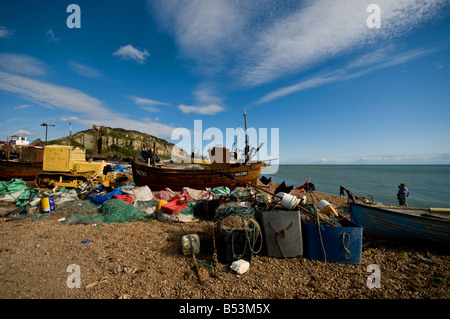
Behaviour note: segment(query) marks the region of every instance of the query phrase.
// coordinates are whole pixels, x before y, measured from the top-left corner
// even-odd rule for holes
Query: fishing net
[[[100,214],[100,208],[89,200],[75,199],[72,201],[62,203],[56,207],[56,211],[57,211],[59,215],[66,218],[65,223],[73,224],[92,223],[96,223]]]
[[[122,200],[118,199],[112,199],[107,201],[103,204],[101,209],[104,223],[119,223],[135,221],[141,220],[142,221],[147,221],[152,218],[144,212],[130,204]]]
[[[225,243],[225,247],[229,247],[230,249],[225,248],[225,253],[224,257],[226,261],[237,260],[246,257],[251,258],[253,254],[257,254],[262,248],[262,233],[259,225],[255,218],[255,211],[250,207],[245,207],[237,205],[227,205],[219,209],[215,217],[215,229],[217,233]],[[257,244],[259,241],[259,248]]]
[[[66,210],[67,217],[66,218],[65,223],[74,224],[99,224],[122,223],[136,221],[148,221],[152,220],[152,216],[145,211],[145,208],[150,207],[155,204],[152,202],[139,202],[136,207],[120,199],[109,199],[100,207],[87,200],[76,200],[71,202],[65,203],[58,207],[58,210]]]

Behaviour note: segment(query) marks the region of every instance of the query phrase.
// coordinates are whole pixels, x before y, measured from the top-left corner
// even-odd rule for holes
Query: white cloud
[[[184,54],[191,58],[196,59],[202,64],[213,64],[217,67],[217,62],[226,56],[233,46],[233,40],[240,39],[233,36],[241,26],[243,21],[239,14],[238,8],[230,1],[211,0],[207,1],[199,0],[182,1],[172,0],[153,1],[149,0],[148,3],[154,9],[155,17],[169,32],[175,35],[176,42]],[[225,45],[228,47],[223,51]]]
[[[133,101],[135,104],[140,105],[141,109],[151,112],[161,112],[161,110],[153,106],[158,105],[168,106],[171,104],[169,103],[163,102],[149,99],[135,96],[129,96]]]
[[[181,104],[178,108],[184,113],[193,113],[201,115],[212,115],[216,114],[225,110],[224,108],[220,106],[215,104],[198,106],[189,106]]]
[[[22,105],[16,106],[12,109],[16,110],[20,109],[24,109],[30,107],[30,105],[26,104]]]
[[[51,108],[55,107],[64,109],[79,113],[89,113],[93,115],[100,115],[107,110],[99,100],[73,88],[64,87],[14,74],[3,72],[0,71],[0,89],[10,92],[15,93],[32,100],[40,104]]]
[[[0,89],[8,92],[17,94],[24,98],[49,108],[56,108],[69,113],[74,113],[79,115],[63,115],[59,119],[74,121],[82,125],[89,127],[95,124],[136,130],[160,137],[165,138],[170,137],[174,126],[154,122],[130,119],[129,115],[115,113],[104,106],[102,101],[83,92],[73,88],[56,85],[46,82],[33,79],[19,75],[0,71]]]
[[[56,42],[60,41],[60,38],[55,35],[52,29],[49,29],[46,33],[46,37],[49,42]]]
[[[46,65],[41,61],[33,57],[26,55],[22,54],[18,54],[0,53],[0,70],[2,70],[13,73],[27,75],[33,75],[40,76],[45,74]]]
[[[345,67],[319,73],[299,82],[295,84],[278,89],[269,93],[257,100],[256,104],[265,103],[290,94],[339,81],[343,81],[356,78],[377,70],[401,64],[424,56],[433,53],[439,49],[416,49],[398,53],[394,52],[393,47],[384,47],[372,53],[366,54],[349,63]]]
[[[17,131],[13,134],[12,135],[24,136],[25,135],[34,135],[34,134],[28,131],[24,130],[19,130]]]
[[[61,116],[59,119],[62,121],[66,122],[70,121],[74,121],[76,122],[80,120],[79,117],[75,116]]]
[[[118,50],[113,53],[113,55],[118,57],[124,60],[132,60],[138,63],[143,64],[147,57],[150,56],[149,52],[145,49],[141,50],[134,47],[130,44],[129,44],[119,48]]]
[[[130,97],[134,102],[135,103],[142,106],[143,105],[162,105],[169,106],[170,104],[170,103],[158,101],[140,97],[134,96],[130,96]]]
[[[371,29],[367,27],[366,20],[369,14],[365,10],[372,1],[348,0],[327,1],[323,0],[314,2],[305,9],[292,14],[292,16],[269,28],[253,46],[250,63],[247,68],[243,70],[243,80],[250,85],[256,85],[269,82],[283,75],[304,71],[323,61],[349,52],[358,47],[362,47],[380,40],[387,40],[407,32],[432,16],[444,2],[431,0],[418,2],[413,0],[398,1],[382,0],[376,2],[381,8],[381,19],[382,27],[378,29]]]
[[[91,67],[78,63],[74,61],[69,61],[69,67],[75,72],[80,75],[91,78],[99,78],[103,76],[101,72]]]
[[[401,1],[381,0],[376,2],[381,8],[381,29],[368,29],[366,22],[369,15],[366,10],[373,0],[321,0],[300,2],[263,0],[251,2],[220,0],[203,1],[199,0],[182,1],[170,0],[148,0],[157,21],[174,36],[181,53],[185,56],[197,62],[202,71],[208,75],[231,77],[230,82],[237,82],[239,86],[250,87],[268,83],[287,75],[297,74],[307,70],[326,60],[347,54],[358,48],[394,38],[405,34],[422,23],[437,16],[448,4],[448,0],[405,0]]]
[[[11,37],[14,32],[14,30],[10,30],[5,27],[0,25],[0,38],[7,38]]]
[[[195,106],[190,106],[181,104],[177,107],[184,113],[192,113],[202,115],[214,115],[218,113],[227,110],[223,107],[219,105],[222,104],[222,99],[218,97],[214,93],[214,88],[210,85],[206,84],[202,84],[195,90],[193,94],[195,99]]]
[[[194,97],[198,104],[221,104],[223,100],[216,95],[215,90],[211,85],[205,84],[201,84],[194,92]]]

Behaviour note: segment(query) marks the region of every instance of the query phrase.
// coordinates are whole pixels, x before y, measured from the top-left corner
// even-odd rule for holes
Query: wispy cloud
[[[26,104],[22,105],[16,106],[12,109],[16,110],[25,109],[30,107],[30,105]]]
[[[170,137],[174,126],[159,123],[146,119],[131,119],[129,114],[120,114],[111,110],[100,100],[77,89],[54,84],[38,79],[30,78],[29,75],[41,74],[45,73],[42,62],[34,58],[28,56],[0,55],[0,67],[2,66],[1,62],[10,61],[23,61],[29,66],[41,66],[32,70],[27,69],[23,66],[18,68],[16,73],[11,72],[12,67],[0,68],[0,90],[19,95],[20,97],[42,106],[59,110],[67,115],[61,115],[60,120],[73,121],[85,126],[90,127],[94,124],[102,124],[114,127],[137,130],[160,137]]]
[[[0,26],[0,39],[3,38],[10,38],[13,34],[15,31],[11,29],[7,29],[7,28],[1,25]]]
[[[15,132],[12,135],[22,136],[27,135],[34,135],[34,134],[28,131],[24,130],[19,130]]]
[[[0,53],[0,69],[8,72],[20,74],[25,75],[36,76],[40,76],[45,75],[46,71],[46,65],[41,61],[33,57],[26,55],[22,54],[18,54]]]
[[[187,105],[181,104],[177,107],[184,113],[192,113],[200,115],[214,115],[221,112],[226,111],[225,107],[221,106],[223,100],[215,94],[215,90],[212,86],[205,84],[201,84],[194,92],[195,105]]]
[[[170,103],[163,102],[135,96],[129,96],[129,98],[133,100],[134,103],[138,105],[143,109],[150,112],[159,112],[162,111],[154,106],[156,105],[170,106]]]
[[[55,35],[52,29],[49,29],[46,33],[46,37],[49,42],[59,42],[60,40],[60,38]]]
[[[74,61],[69,61],[69,67],[75,72],[80,75],[91,78],[98,78],[103,77],[103,74],[99,71],[98,70],[86,65],[78,63]]]
[[[195,89],[194,94],[193,93],[196,102],[200,104],[222,104],[222,98],[217,95],[217,89],[215,89],[212,85],[208,84],[201,84]]]
[[[22,97],[44,106],[51,108],[57,108],[66,112],[78,114],[77,116],[62,116],[60,120],[71,119],[82,125],[89,127],[95,124],[103,123],[108,126],[119,127],[127,129],[140,130],[149,134],[161,137],[170,137],[174,127],[172,126],[150,121],[130,119],[128,114],[119,114],[112,111],[105,107],[102,101],[83,92],[73,88],[61,86],[21,76],[0,71],[0,90],[18,94]]]
[[[148,57],[150,56],[149,52],[145,49],[140,49],[136,48],[130,44],[129,44],[119,48],[118,50],[113,53],[113,55],[119,57],[120,59],[127,60],[132,60],[140,64],[143,64],[147,58]]]
[[[256,101],[256,104],[265,103],[282,97],[297,92],[310,89],[331,83],[353,79],[381,69],[401,64],[424,56],[436,52],[438,48],[428,49],[420,49],[410,50],[403,52],[393,52],[393,47],[384,47],[372,53],[366,54],[360,57],[341,68],[320,72],[295,84],[278,89],[267,94]]]
[[[193,113],[201,115],[214,115],[225,110],[224,108],[218,105],[214,104],[208,105],[194,106],[190,106],[181,104],[178,108],[184,113]]]
[[[403,35],[422,23],[435,17],[449,5],[448,0],[405,0],[401,1],[381,0],[375,2],[381,7],[381,29],[369,29],[366,22],[369,15],[366,9],[374,1],[368,0],[322,0],[298,2],[284,1],[268,1],[264,0],[252,2],[221,0],[202,1],[198,0],[184,1],[170,0],[148,1],[159,24],[174,36],[181,53],[185,56],[195,61],[204,74],[220,77],[228,76],[230,81],[244,87],[252,87],[268,83],[287,75],[298,74],[312,68],[327,60],[352,52],[355,48],[359,48]]]
[[[130,96],[130,97],[134,102],[135,103],[139,105],[162,105],[169,106],[170,104],[170,103],[153,100],[146,98],[139,97],[135,96]]]
[[[23,97],[31,100],[41,105],[52,108],[60,108],[68,110],[72,112],[81,113],[88,113],[92,115],[100,115],[107,110],[99,100],[86,94],[79,90],[67,87],[55,85],[50,83],[25,77],[24,76],[0,71],[0,89],[13,93],[19,94]]]

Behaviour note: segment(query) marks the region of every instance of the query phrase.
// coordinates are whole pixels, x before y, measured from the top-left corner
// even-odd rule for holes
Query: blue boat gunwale
[[[450,222],[450,219],[442,218],[437,216],[431,215],[428,209],[426,208],[405,207],[399,206],[380,206],[376,205],[364,204],[352,202],[349,206],[350,206],[350,215],[354,214],[353,213],[352,208],[354,205],[368,208],[374,210],[382,211],[386,213],[397,215],[400,214],[405,217],[410,218],[417,218],[421,220],[427,219],[436,221],[445,222]],[[425,212],[421,214],[419,212]]]

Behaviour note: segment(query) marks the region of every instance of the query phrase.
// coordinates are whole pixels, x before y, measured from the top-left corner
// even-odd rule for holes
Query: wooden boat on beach
[[[199,189],[211,188],[235,184],[239,181],[251,182],[257,179],[266,164],[262,162],[252,163],[240,165],[238,164],[231,164],[227,167],[221,166],[217,167],[213,164],[209,165],[196,165],[194,169],[189,165],[185,165],[167,164],[163,166],[152,166],[144,162],[136,160],[132,162],[132,169],[134,181],[137,186],[148,186],[152,189],[160,189],[169,188],[173,190],[180,190],[184,187]]]
[[[234,184],[241,182],[254,182],[262,172],[263,168],[267,166],[265,162],[251,162],[251,157],[249,153],[248,139],[246,133],[244,156],[244,161],[237,161],[237,153],[233,153],[223,147],[213,147],[209,152],[209,161],[202,160],[192,163],[190,159],[187,163],[166,163],[162,165],[151,164],[150,161],[136,160],[132,161],[132,169],[134,181],[137,186],[148,186],[153,189],[160,189],[169,188],[173,190],[180,190],[184,187],[199,189],[212,188]],[[245,126],[245,132],[247,132],[246,115],[244,112]]]
[[[24,180],[34,180],[39,174],[43,172],[43,166],[42,162],[32,162],[32,163],[13,160],[8,161],[6,160],[0,160],[0,179],[8,180],[14,178],[20,178]]]
[[[0,179],[8,180],[14,178],[20,178],[24,180],[34,180],[36,176],[43,172],[43,148],[33,147],[25,147],[21,151],[20,159],[9,159],[9,155],[4,159],[0,160]]]
[[[379,239],[385,241],[391,241],[415,244],[430,244],[434,246],[444,246],[450,249],[450,208],[415,208],[396,206],[381,206],[377,204],[366,204],[350,202],[350,212],[351,220],[363,227],[364,237],[371,239]]]

